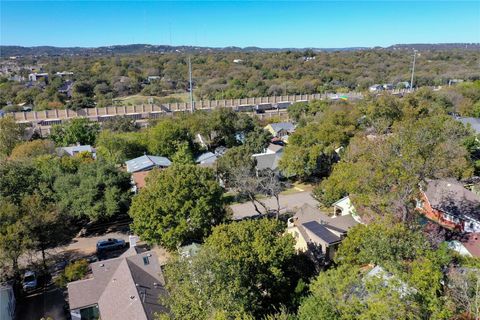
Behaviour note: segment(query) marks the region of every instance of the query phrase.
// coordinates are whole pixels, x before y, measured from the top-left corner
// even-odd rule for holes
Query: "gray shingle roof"
[[[169,312],[159,301],[159,296],[168,295],[163,286],[164,280],[157,256],[151,251],[135,254],[131,252],[135,255],[102,261],[91,264],[93,278],[69,283],[68,288],[70,308],[75,309],[97,304],[102,320],[119,319],[117,320],[144,319],[150,320],[154,318],[154,313]],[[144,259],[148,259],[146,264]]]
[[[351,228],[359,224],[351,215],[340,216],[334,217],[330,217],[324,214],[319,210],[315,208],[308,204],[304,204],[296,213],[294,217],[298,222],[298,224],[303,224],[312,221],[316,221],[325,226],[335,231],[341,231],[346,232]]]
[[[145,155],[140,157],[126,161],[125,163],[127,167],[127,171],[131,173],[141,171],[149,170],[155,167],[167,167],[171,165],[171,161],[166,157],[147,155]]]
[[[465,215],[480,220],[480,196],[479,196],[465,188],[462,184],[452,179],[447,180],[429,180],[425,191],[425,194],[430,204],[433,208],[458,217]]]
[[[271,123],[270,125],[275,132],[277,133],[281,130],[284,130],[288,132],[292,132],[295,131],[295,127],[293,123],[287,122],[281,122],[279,123]]]

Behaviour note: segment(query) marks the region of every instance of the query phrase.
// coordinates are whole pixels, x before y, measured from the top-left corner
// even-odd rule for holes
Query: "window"
[[[144,265],[149,265],[149,258],[146,256],[144,257],[143,258]]]

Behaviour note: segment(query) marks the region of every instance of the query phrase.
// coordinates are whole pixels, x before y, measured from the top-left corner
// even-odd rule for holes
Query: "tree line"
[[[335,52],[292,51],[276,52],[219,52],[192,54],[192,62],[195,99],[204,100],[234,99],[238,98],[326,92],[361,91],[376,83],[398,83],[410,80],[411,64],[411,53],[406,50],[369,49],[371,50]],[[188,76],[187,55],[168,53],[159,55],[146,54],[142,55],[34,57],[23,57],[16,60],[21,69],[13,73],[26,78],[31,71],[25,68],[32,65],[49,73],[50,77],[29,85],[9,80],[6,76],[0,78],[0,107],[7,111],[15,110],[15,106],[7,106],[7,102],[32,104],[36,110],[63,108],[75,109],[111,105],[115,98],[138,94],[157,97],[157,102],[177,102],[178,98],[171,94],[188,92]],[[424,50],[418,55],[415,82],[417,86],[446,85],[452,79],[477,80],[480,73],[478,65],[478,50],[445,49],[445,50]],[[73,81],[71,96],[58,89],[63,88],[66,80],[53,74],[61,71],[69,71],[75,74],[67,78]]]

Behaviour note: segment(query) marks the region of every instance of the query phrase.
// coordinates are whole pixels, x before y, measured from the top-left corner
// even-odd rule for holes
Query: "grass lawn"
[[[149,99],[153,99],[154,103],[167,103],[171,101],[175,100],[179,102],[189,102],[189,93],[175,93],[170,95],[162,97],[155,96],[151,96],[133,95],[125,97],[120,97],[113,99],[117,104],[124,105],[131,105],[148,104]]]

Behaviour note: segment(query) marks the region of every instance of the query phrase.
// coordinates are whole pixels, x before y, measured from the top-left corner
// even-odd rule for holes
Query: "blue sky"
[[[0,44],[5,45],[17,45],[30,46],[43,45],[66,46],[96,46],[137,43],[223,47],[227,46],[292,47],[328,47],[385,46],[400,43],[480,42],[480,1],[369,1],[316,1],[312,2],[296,1],[267,1],[263,2],[249,1],[195,1],[191,2],[183,1],[0,1]]]

